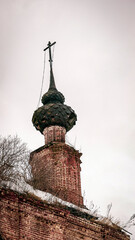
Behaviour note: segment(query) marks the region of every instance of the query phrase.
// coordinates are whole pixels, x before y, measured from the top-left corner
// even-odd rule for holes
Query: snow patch
[[[58,203],[64,206],[66,206],[70,208],[73,208],[79,211],[87,214],[94,217],[98,218],[98,220],[108,225],[113,226],[115,225],[116,226],[110,219],[102,216],[96,213],[95,213],[94,209],[92,212],[92,210],[79,207],[76,205],[69,202],[63,200],[57,197],[50,193],[41,191],[42,190],[35,189],[30,185],[25,182],[24,179],[21,179],[21,181],[19,180],[14,181],[16,182],[6,181],[2,181],[1,185],[6,188],[10,189],[19,193],[25,194],[23,193],[28,193],[32,194],[36,196],[42,200],[47,202],[50,204],[54,204]],[[119,227],[121,228],[121,226],[117,226],[119,229]],[[124,229],[120,229],[123,230],[125,230]]]
[[[60,203],[61,205],[76,209],[77,210],[81,212],[86,213],[92,216],[98,218],[96,217],[100,217],[96,215],[98,214],[93,214],[91,210],[86,209],[76,206],[76,205],[69,202],[63,200],[57,197],[50,193],[41,191],[42,190],[35,189],[30,185],[25,182],[26,181],[21,180],[21,181],[12,182],[8,181],[9,182],[5,181],[2,182],[2,186],[3,186],[19,193],[30,193],[36,196],[42,200],[47,202],[51,204]]]

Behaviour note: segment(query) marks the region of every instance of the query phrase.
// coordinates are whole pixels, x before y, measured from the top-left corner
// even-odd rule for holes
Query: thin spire
[[[52,59],[51,50],[51,46],[55,44],[57,42],[52,43],[52,45],[49,41],[48,46],[48,47],[44,49],[45,52],[48,48],[49,50],[49,54],[50,70],[50,82],[48,91],[44,94],[42,98],[42,102],[44,105],[51,102],[58,102],[62,104],[64,103],[65,99],[62,93],[58,91],[56,87],[53,73],[52,64],[53,60]]]
[[[50,70],[50,84],[49,89],[56,89],[56,87],[54,77],[52,67]]]
[[[50,84],[49,89],[56,89],[56,87],[54,77],[52,68],[52,64],[53,60],[52,61],[51,47],[57,42],[55,42],[51,44],[50,40],[48,43],[48,47],[47,46],[44,50],[45,52],[48,48],[49,49],[49,55],[50,69]]]

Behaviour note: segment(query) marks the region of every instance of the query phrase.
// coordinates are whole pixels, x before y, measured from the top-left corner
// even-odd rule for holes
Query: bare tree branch
[[[22,143],[18,136],[11,137],[10,134],[8,137],[4,137],[0,136],[0,182],[3,181],[16,181],[14,180],[22,177],[26,179],[31,177],[29,162],[29,156],[30,152],[27,148],[27,145],[24,143]]]

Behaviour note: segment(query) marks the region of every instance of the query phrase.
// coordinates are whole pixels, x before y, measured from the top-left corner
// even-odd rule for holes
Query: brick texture
[[[117,229],[101,223],[94,219],[89,220],[83,217],[77,216],[72,211],[61,206],[55,205],[50,205],[38,199],[31,195],[25,195],[19,194],[10,190],[0,189],[0,231],[1,237],[5,240],[33,240],[37,239],[44,240],[101,240],[130,240],[129,236],[127,235],[118,228]]]
[[[51,127],[46,127],[43,132],[43,134],[45,138],[45,144],[49,144],[51,142],[65,142],[65,138],[66,130],[64,127],[58,126],[49,126]]]
[[[119,227],[112,227],[100,222],[94,217],[69,207],[65,207],[57,203],[52,205],[29,193],[25,194],[20,194],[14,191],[1,188],[0,191],[0,235],[3,240],[34,240],[38,239],[43,240],[99,240],[103,239],[108,240],[130,240],[129,236],[122,232]],[[46,128],[43,132],[45,139],[45,145],[31,153],[30,162],[32,169],[34,187],[43,191],[49,192],[58,197],[81,207],[83,207],[83,199],[81,193],[81,185],[80,174],[81,168],[80,166],[81,162],[80,158],[82,154],[70,146],[65,143],[65,135],[66,131],[65,128],[57,126],[52,126]]]
[[[80,172],[81,170],[80,165],[81,161],[80,159],[81,153],[80,153],[73,148],[68,145],[64,143],[57,143],[56,142],[49,145],[48,145],[38,149],[35,151],[31,153],[30,162],[32,168],[32,172],[34,179],[34,184],[36,188],[41,190],[43,191],[47,191],[57,196],[66,201],[68,201],[75,204],[79,206],[83,206],[83,199],[81,193],[81,189]]]

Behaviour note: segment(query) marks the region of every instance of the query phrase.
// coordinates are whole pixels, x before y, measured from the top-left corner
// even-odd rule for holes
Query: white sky
[[[83,153],[82,160],[82,192],[85,190],[87,205],[92,199],[95,205],[100,206],[100,213],[105,214],[107,205],[112,202],[112,215],[122,221],[126,221],[135,211],[135,152],[134,148],[135,138],[135,63],[135,0],[29,0],[0,0],[0,81],[1,85],[0,90],[1,99],[0,103],[1,115],[0,121],[1,133],[4,136],[9,134],[13,135],[17,133],[23,141],[28,143],[29,149],[34,150],[44,144],[44,138],[39,132],[35,130],[31,122],[32,115],[37,105],[39,97],[43,67],[43,50],[49,41],[56,41],[54,56],[54,74],[57,87],[64,95],[66,99],[65,103],[73,108],[76,112],[78,116],[77,124],[68,134],[69,141],[78,149]],[[43,92],[47,92],[49,81],[49,71],[48,56],[47,54],[44,89]]]

